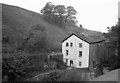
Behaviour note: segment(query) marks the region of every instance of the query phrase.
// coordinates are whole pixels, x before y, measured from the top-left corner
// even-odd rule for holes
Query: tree
[[[75,16],[77,12],[76,11],[74,8],[75,7],[70,6],[66,7],[63,5],[54,5],[50,2],[49,1],[41,11],[42,15],[46,18],[48,18],[46,19],[50,21],[48,22],[54,22],[54,24],[56,24],[61,27],[62,27],[63,25],[64,29],[67,23],[72,25],[76,25],[77,21],[76,16]]]
[[[53,19],[52,18],[52,17],[54,14],[54,4],[53,6],[52,2],[47,2],[45,6],[44,8],[43,6],[43,10],[42,8],[41,12],[45,18]]]
[[[30,39],[32,37],[33,33],[31,33],[27,35],[26,38],[25,37],[22,41],[22,44],[21,45],[17,45],[17,46],[13,52],[9,55],[9,58],[3,58],[2,61],[2,73],[3,79],[4,81],[4,76],[7,76],[8,77],[7,81],[11,81],[20,79],[22,76],[29,72],[28,70],[31,66],[30,65],[30,61],[29,57],[26,56],[22,54],[24,52],[26,45]],[[4,41],[3,42],[4,44]],[[6,44],[6,41],[5,42]]]
[[[64,28],[65,28],[67,21],[74,21],[72,22],[76,23],[75,20],[76,22],[76,17],[75,16],[77,12],[74,8],[75,7],[69,6],[68,6],[66,10],[67,11],[66,14],[64,21],[65,25],[64,23]]]
[[[62,24],[63,26],[63,22],[64,18],[63,18],[66,12],[66,9],[64,5],[57,5],[56,7],[55,5],[54,12],[54,13],[57,17],[61,25]]]
[[[80,23],[79,28],[81,28],[82,30],[83,26],[82,23],[81,25]]]
[[[120,24],[116,24],[118,25],[113,26],[110,28],[108,28],[108,37],[110,41],[111,42],[109,42],[112,48],[114,48],[114,53],[117,49],[118,51],[119,43],[119,34],[120,30],[119,27],[120,29]]]
[[[29,72],[28,70],[30,67],[30,59],[29,58],[25,56],[21,56],[17,54],[13,54],[15,55],[11,55],[13,56],[7,59],[3,59],[2,62],[2,73],[3,79],[4,81],[4,76],[8,76],[8,77],[7,81],[11,81],[20,79],[21,77]]]
[[[108,52],[109,57],[108,58],[103,64],[105,64],[109,65],[110,69],[113,69],[120,68],[120,66],[118,62],[120,59],[120,24],[119,21],[117,25],[116,23],[116,25],[111,27],[107,27],[108,31],[108,33],[104,33],[107,39],[109,40],[106,44],[107,48],[109,53]]]

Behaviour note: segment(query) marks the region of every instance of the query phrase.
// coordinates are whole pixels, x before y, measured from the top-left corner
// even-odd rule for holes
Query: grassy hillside
[[[11,39],[11,42],[10,47],[12,46],[13,48],[13,45],[11,45],[16,43],[14,42],[18,42],[18,38],[22,38],[26,36],[30,31],[35,33],[34,34],[34,35],[31,40],[32,42],[35,36],[39,37],[38,38],[38,40],[41,36],[42,35],[46,38],[47,43],[49,47],[60,48],[61,46],[61,42],[67,35],[65,31],[59,28],[58,27],[48,23],[42,19],[42,16],[40,14],[26,10],[18,7],[2,4],[2,17],[3,29],[2,27],[3,31],[3,36],[7,36],[7,35],[15,37]],[[39,30],[33,31],[32,28],[39,28]],[[45,35],[42,34],[44,34],[45,32]],[[44,33],[43,32],[44,29]],[[20,39],[19,40],[20,42]]]
[[[3,50],[5,46],[5,49],[10,50],[15,48],[18,44],[18,42],[22,42],[22,40],[21,39],[26,37],[29,33],[33,32],[34,34],[31,38],[29,42],[29,44],[32,44],[37,41],[41,41],[46,42],[47,47],[45,48],[56,49],[61,49],[61,41],[69,35],[70,33],[75,32],[82,33],[83,35],[92,36],[97,36],[98,39],[98,36],[101,37],[101,34],[95,31],[91,31],[83,28],[84,29],[80,29],[74,26],[66,26],[66,29],[64,29],[60,27],[56,26],[45,21],[42,16],[38,13],[33,12],[19,7],[13,6],[2,4],[2,34],[4,38],[5,36],[7,40],[8,39],[7,36],[9,36],[9,43],[3,43]],[[45,41],[42,40],[45,39]]]

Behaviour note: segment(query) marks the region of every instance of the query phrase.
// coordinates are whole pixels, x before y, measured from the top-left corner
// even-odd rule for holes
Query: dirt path
[[[44,75],[49,74],[53,72],[55,72],[55,70],[54,70],[44,73],[37,75],[32,78],[34,78]]]
[[[37,75],[31,78],[27,79],[28,80],[32,79],[36,79],[40,77],[41,76],[49,74],[53,72],[57,71],[59,70],[51,70],[51,71],[40,74]]]

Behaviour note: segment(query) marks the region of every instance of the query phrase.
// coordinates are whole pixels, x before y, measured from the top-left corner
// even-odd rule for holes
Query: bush
[[[108,67],[109,70],[112,70],[120,68],[119,60],[118,56],[113,55],[107,59],[103,62],[100,63],[104,66],[102,67]]]
[[[29,68],[31,68],[30,63],[29,65],[30,62],[28,57],[22,56],[16,56],[18,55],[5,59],[2,60],[2,73],[3,79],[4,81],[4,76],[7,76],[9,78],[6,80],[10,81],[15,80],[19,80],[20,79],[29,72]]]

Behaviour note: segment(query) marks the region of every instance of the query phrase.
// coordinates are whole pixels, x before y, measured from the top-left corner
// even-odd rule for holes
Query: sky
[[[115,25],[117,23],[118,19],[118,3],[120,0],[0,0],[0,4],[1,3],[17,6],[30,10],[35,12],[40,13],[40,10],[45,6],[47,2],[51,2],[56,5],[62,5],[69,6],[73,6],[76,11],[77,11],[77,15],[76,16],[78,21],[78,25],[82,24],[84,26],[82,27],[90,30],[93,30],[103,32],[107,32],[107,28],[105,27],[110,27]]]

